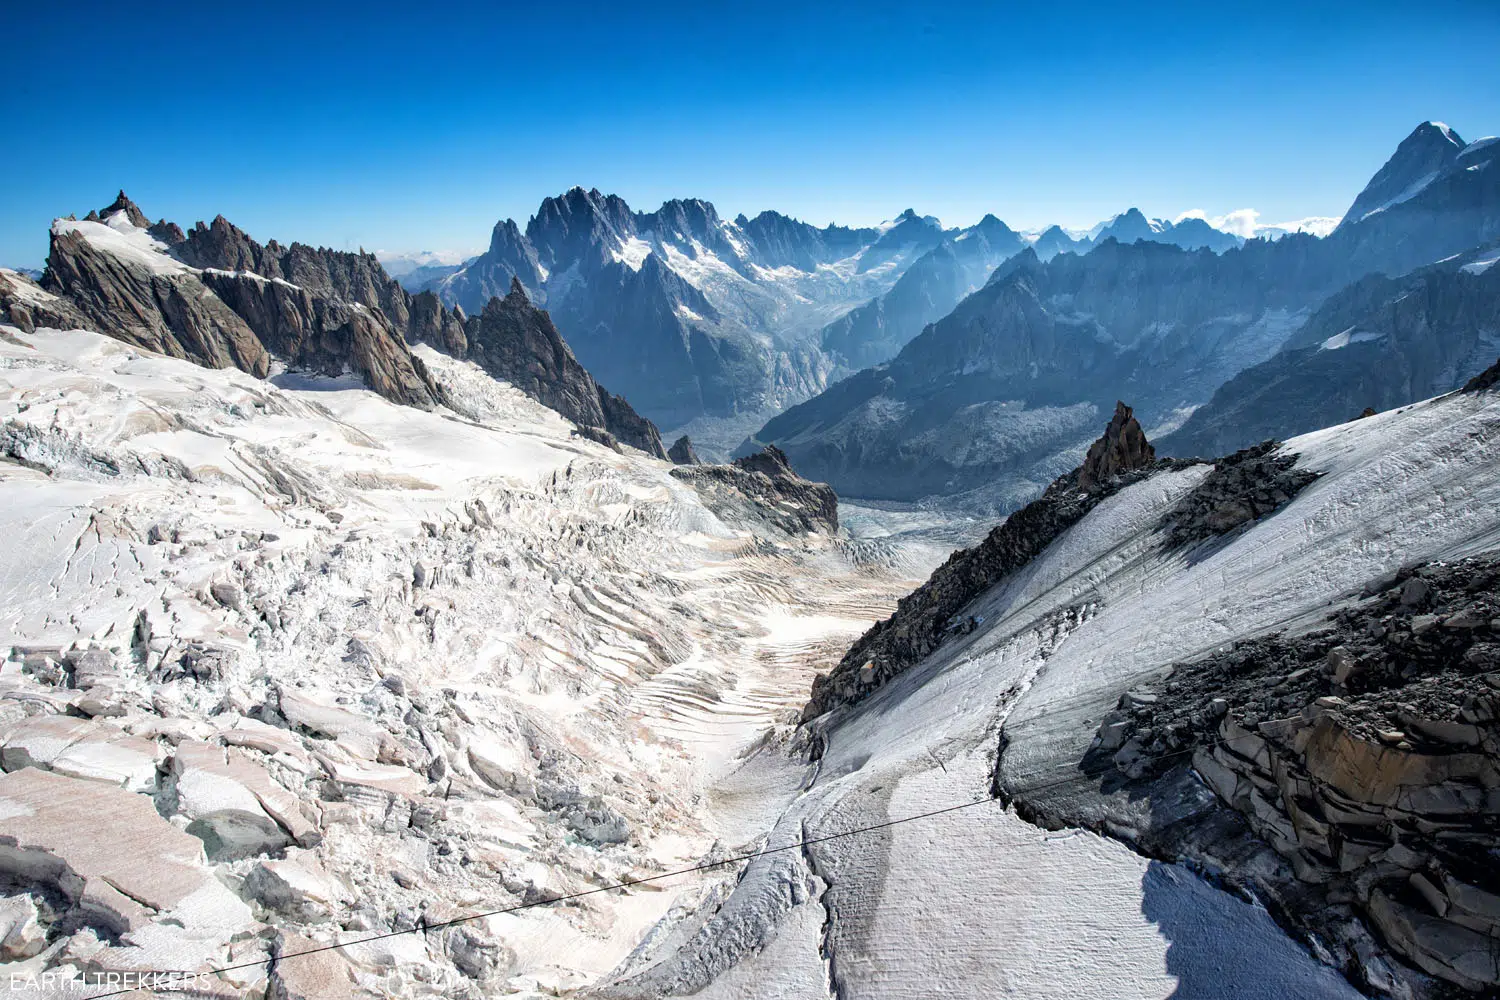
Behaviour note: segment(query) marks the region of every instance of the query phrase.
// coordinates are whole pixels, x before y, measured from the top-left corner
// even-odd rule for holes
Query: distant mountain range
[[[1080,254],[1107,240],[1159,242],[1223,252],[1244,242],[1195,218],[1151,222],[1135,208],[1105,223],[1097,239],[1076,240],[1058,228],[1032,241],[990,214],[970,228],[944,228],[938,220],[909,209],[884,225],[869,227],[813,226],[776,212],[722,219],[712,204],[698,199],[670,200],[653,212],[637,212],[618,196],[577,188],[545,201],[524,227],[509,219],[494,225],[488,250],[458,266],[442,262],[414,267],[401,278],[408,290],[433,290],[445,304],[472,312],[519,280],[534,301],[548,309],[582,362],[603,380],[621,388],[636,407],[667,429],[692,429],[695,442],[712,453],[726,451],[768,417],[823,390],[830,379],[893,357],[908,341],[983,285],[996,266],[1032,244],[1044,258],[1066,250]]]
[[[414,274],[423,275],[418,280],[426,280],[435,272],[446,269],[449,274],[477,254],[472,252],[460,251],[438,251],[392,252],[377,250],[374,255],[389,276],[398,279],[405,279]]]
[[[1094,428],[1119,398],[1130,401],[1164,452],[1217,455],[1268,436],[1290,434],[1354,417],[1367,406],[1390,407],[1454,387],[1495,360],[1500,333],[1489,268],[1500,231],[1500,141],[1465,143],[1448,127],[1426,122],[1411,134],[1355,201],[1343,224],[1324,239],[1297,233],[1217,252],[1173,246],[1160,237],[1180,232],[1128,212],[1099,232],[1085,255],[1061,252],[1085,243],[1054,227],[994,271],[987,283],[905,345],[891,361],[861,371],[772,419],[743,445],[747,449],[775,443],[804,474],[828,481],[843,494],[898,500],[963,493],[992,508],[1007,509],[1076,463]]]
[[[1220,455],[1271,437],[1284,437],[1347,421],[1368,409],[1383,411],[1451,390],[1496,361],[1500,347],[1500,242],[1394,278],[1374,273],[1331,295],[1275,355],[1231,378],[1175,432],[1157,443],[1166,452],[1181,455]]]
[[[523,229],[510,219],[495,224],[486,252],[458,263],[445,254],[384,255],[401,282],[373,255],[256,241],[221,217],[188,230],[147,219],[126,197],[82,220],[58,220],[42,284],[8,271],[0,305],[19,325],[86,325],[161,352],[267,376],[279,363],[338,378],[350,373],[390,399],[423,407],[442,404],[441,392],[408,346],[420,342],[476,363],[562,413],[588,433],[666,456],[658,424],[711,459],[776,444],[798,470],[851,496],[904,501],[940,495],[996,510],[1011,509],[1075,463],[1102,416],[1127,399],[1165,454],[1213,454],[1427,396],[1464,382],[1496,354],[1496,249],[1500,241],[1500,141],[1465,142],[1448,126],[1428,121],[1412,131],[1342,217],[1258,227],[1241,212],[1235,226],[1261,235],[1248,241],[1191,213],[1172,223],[1130,209],[1088,232],[1019,233],[991,214],[969,228],[949,228],[910,209],[878,227],[813,226],[773,211],[726,220],[702,199],[673,200],[641,213],[616,196],[577,187],[544,202]]]

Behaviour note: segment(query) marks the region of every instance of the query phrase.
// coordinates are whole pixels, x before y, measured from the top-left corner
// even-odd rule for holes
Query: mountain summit
[[[1400,143],[1395,152],[1361,192],[1345,214],[1340,228],[1347,227],[1391,206],[1408,200],[1420,192],[1455,162],[1465,144],[1456,132],[1444,123],[1426,121],[1419,125]]]

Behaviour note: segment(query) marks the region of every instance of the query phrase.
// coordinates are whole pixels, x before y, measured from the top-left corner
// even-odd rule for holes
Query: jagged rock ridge
[[[1126,472],[1148,467],[1155,461],[1155,451],[1129,407],[1122,401],[1117,401],[1115,412],[1103,435],[1091,445],[1078,472],[1078,487],[1085,490]]]
[[[222,216],[185,232],[164,220],[146,228],[144,213],[122,193],[112,205],[80,223],[62,219],[55,225],[43,289],[33,291],[21,276],[5,279],[0,306],[25,330],[41,323],[95,329],[134,344],[211,367],[235,367],[260,377],[269,376],[273,358],[292,367],[334,377],[353,371],[375,392],[397,402],[429,408],[441,401],[441,391],[408,344],[425,342],[450,355],[474,360],[584,428],[666,458],[658,431],[622,398],[603,390],[577,361],[548,318],[524,299],[496,298],[476,317],[444,306],[433,292],[411,294],[385,273],[375,256],[273,241],[262,245]]]
[[[682,435],[673,443],[668,451],[668,457],[675,465],[695,465],[702,464],[696,452],[688,435]]]
[[[586,427],[597,427],[659,459],[668,457],[654,424],[634,412],[627,402],[601,388],[577,360],[546,312],[533,307],[519,279],[513,279],[510,291],[504,298],[492,298],[484,310],[467,322],[468,356],[494,377],[509,382],[576,423]]]

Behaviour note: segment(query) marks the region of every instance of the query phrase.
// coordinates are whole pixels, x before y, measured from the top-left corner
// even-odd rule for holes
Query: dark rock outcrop
[[[101,217],[106,218],[113,213],[123,211],[131,224],[139,228],[149,228],[151,224],[144,214],[134,202],[128,198],[124,191],[120,190],[115,201],[99,213]]]
[[[186,235],[177,223],[162,219],[147,229],[148,234],[170,247],[175,247],[182,243],[186,240]]]
[[[1269,515],[1319,477],[1317,473],[1297,468],[1297,455],[1281,451],[1281,442],[1267,441],[1219,460],[1202,482],[1179,501],[1163,518],[1161,527],[1166,532],[1169,546],[1184,547],[1205,539],[1223,535],[1242,525]]]
[[[1176,665],[1159,683],[1129,691],[1103,720],[1082,769],[1132,797],[1173,796],[1172,782],[1186,780],[1189,768],[1284,864],[1245,863],[1251,856],[1201,832],[1231,828],[1207,813],[1186,824],[1136,830],[1145,849],[1163,856],[1210,862],[1228,878],[1277,903],[1282,917],[1320,940],[1356,982],[1383,993],[1436,996],[1415,970],[1397,963],[1373,961],[1367,945],[1371,931],[1394,954],[1429,975],[1467,990],[1492,991],[1500,984],[1500,886],[1492,860],[1500,845],[1495,819],[1500,805],[1500,559],[1487,556],[1408,569],[1306,632],[1245,640],[1200,660]],[[1020,808],[1050,808],[1022,792]],[[1077,817],[1052,815],[1051,823],[1072,823]]]
[[[1103,435],[1091,445],[1078,472],[1078,485],[1080,489],[1089,489],[1122,473],[1150,467],[1155,459],[1155,451],[1135,417],[1131,408],[1121,401],[1117,401],[1114,414]]]
[[[1488,390],[1493,388],[1500,383],[1500,359],[1496,363],[1472,378],[1463,387],[1463,392],[1470,393]]]
[[[675,465],[698,465],[702,463],[695,451],[688,435],[682,435],[672,444],[668,451],[668,457]]]
[[[464,317],[462,311],[456,308],[451,311],[443,307],[437,296],[428,290],[411,296],[408,311],[410,321],[407,333],[408,341],[429,344],[436,348],[456,357],[466,357],[468,350],[468,344],[464,326]]]
[[[533,306],[519,280],[512,279],[510,291],[504,298],[492,298],[481,313],[469,319],[465,330],[469,357],[492,376],[512,384],[578,425],[604,429],[621,441],[664,460],[667,456],[655,425],[635,412],[623,399],[604,390],[579,363],[546,312]]]
[[[834,533],[838,530],[837,496],[828,485],[807,480],[794,472],[779,449],[771,447],[758,453],[740,458],[728,465],[680,465],[670,471],[673,476],[693,485],[709,508],[731,523],[764,524],[789,534],[804,534],[815,531]]]

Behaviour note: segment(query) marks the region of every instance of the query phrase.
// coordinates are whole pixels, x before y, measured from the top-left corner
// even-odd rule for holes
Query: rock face
[[[764,523],[794,535],[820,531],[835,533],[838,529],[837,497],[829,485],[808,481],[792,470],[784,453],[772,446],[758,453],[737,459],[730,465],[680,465],[671,472],[673,476],[692,484],[703,497],[705,504],[718,515],[734,522]]]
[[[1336,613],[1314,631],[1242,642],[1202,660],[1178,665],[1155,689],[1130,691],[1104,719],[1086,767],[1109,766],[1142,789],[1183,766],[1189,753],[1196,774],[1290,865],[1290,878],[1272,886],[1273,896],[1295,902],[1290,918],[1340,949],[1353,939],[1353,921],[1363,922],[1398,956],[1430,975],[1470,990],[1492,990],[1500,981],[1495,940],[1500,937],[1500,889],[1490,859],[1497,846],[1494,825],[1500,799],[1500,648],[1495,631],[1500,614],[1500,562],[1491,557],[1425,565],[1399,575],[1362,602]],[[1230,875],[1279,881],[1263,868]]]
[[[1086,490],[1123,473],[1149,467],[1155,462],[1155,451],[1134,416],[1132,409],[1118,400],[1114,414],[1103,435],[1091,445],[1078,472],[1078,487]]]
[[[284,280],[300,287],[316,298],[334,299],[380,311],[399,336],[408,340],[417,340],[412,334],[410,295],[393,279],[385,274],[374,254],[345,252],[294,243],[285,248],[273,240],[263,246],[220,215],[209,226],[198,222],[172,250],[179,258],[195,267],[257,274],[267,278]]]
[[[694,450],[689,436],[682,434],[672,445],[668,451],[668,457],[675,465],[698,465],[702,463]]]
[[[102,251],[89,237],[130,239],[101,223],[61,221],[53,226],[44,289],[68,300],[87,320],[89,326],[126,342],[171,356],[218,368],[235,367],[263,378],[269,373],[270,355],[244,320],[204,286],[196,274],[163,256],[161,265],[153,267],[150,258],[138,258]]]
[[[508,382],[580,426],[599,428],[657,458],[667,458],[656,426],[638,414],[623,400],[600,387],[577,360],[546,312],[533,307],[519,279],[513,279],[509,293],[503,298],[492,298],[480,314],[469,319],[465,330],[469,357],[494,377]]]
[[[373,257],[319,251],[297,244],[283,253],[275,241],[263,247],[219,216],[210,228],[200,224],[188,235],[159,223],[150,230],[176,242],[171,247],[139,225],[146,217],[123,195],[103,213],[101,223],[59,221],[54,227],[44,287],[74,305],[90,327],[133,344],[210,367],[234,367],[265,378],[273,356],[295,367],[330,376],[357,372],[371,389],[395,402],[429,408],[438,402],[437,387],[407,346],[403,329],[410,323],[403,290],[382,275]]]
[[[200,280],[248,324],[269,353],[298,368],[333,377],[353,370],[372,390],[392,401],[429,409],[439,401],[439,391],[422,364],[381,313],[337,297],[314,295],[302,286],[253,274],[204,270]]]
[[[1155,463],[1150,444],[1122,402],[1104,433],[1091,447],[1086,465],[1056,479],[1039,498],[1012,514],[975,547],[955,552],[921,587],[899,601],[896,612],[860,637],[831,672],[816,677],[803,719],[810,719],[841,706],[856,703],[931,653],[948,638],[971,631],[976,623],[962,613],[965,606],[1005,577],[1026,565],[1053,541],[1107,497],[1169,463]]]
[[[90,322],[80,310],[67,300],[44,290],[28,275],[6,269],[0,269],[0,318],[28,333],[39,327],[49,327],[59,329],[78,329]]]

